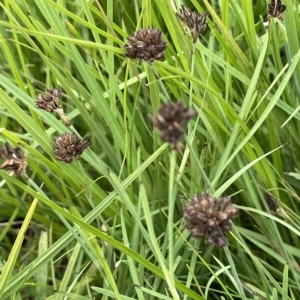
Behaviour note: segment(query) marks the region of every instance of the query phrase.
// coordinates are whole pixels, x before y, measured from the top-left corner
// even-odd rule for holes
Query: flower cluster
[[[82,154],[85,149],[89,146],[89,141],[85,139],[80,139],[76,134],[70,133],[63,133],[56,138],[55,143],[55,147],[54,151],[57,160],[63,161],[67,163],[71,163],[75,157],[76,157]]]
[[[53,88],[49,89],[46,88],[45,90],[45,94],[38,94],[36,98],[36,103],[37,107],[44,110],[48,112],[55,112],[62,109],[60,102],[61,92],[61,90],[57,88]]]
[[[76,134],[68,133],[63,133],[56,138],[55,143],[55,147],[54,151],[57,160],[63,161],[67,163],[71,163],[74,158],[82,154],[85,149],[89,146],[89,141],[84,139],[82,141]],[[60,103],[61,93],[62,95],[60,88],[55,88],[47,89],[46,87],[45,94],[38,94],[36,98],[36,103],[37,107],[51,113],[52,112],[58,113],[60,117],[64,120],[67,126],[72,126],[65,116],[64,112]]]
[[[10,172],[15,176],[19,175],[23,175],[25,173],[27,165],[28,165],[27,160],[23,153],[19,147],[13,148],[7,141],[5,144],[5,148],[0,148],[0,157],[7,159],[1,164],[0,169],[4,169],[9,171]]]
[[[169,101],[169,102],[163,104],[157,112],[156,116],[152,117],[152,121],[154,125],[160,133],[162,140],[171,144],[172,144],[174,149],[178,149],[182,146],[180,142],[184,135],[184,131],[187,124],[191,118],[197,114],[194,110],[187,108],[183,107],[183,102],[180,101],[175,104]]]
[[[283,15],[286,10],[286,6],[282,4],[281,0],[272,0],[268,7],[269,18],[277,18],[281,20],[283,19]]]
[[[272,195],[269,194],[264,197],[264,200],[268,207],[272,215],[274,215],[278,213],[280,209],[280,207],[279,207],[277,199]],[[264,207],[263,203],[262,202],[261,205],[263,209]]]
[[[134,33],[129,37],[129,43],[124,45],[127,52],[125,55],[126,57],[134,59],[138,59],[146,61],[160,60],[164,60],[164,53],[163,53],[166,48],[166,43],[162,39],[162,31],[158,29],[141,29]]]
[[[184,25],[192,32],[193,38],[193,43],[196,43],[197,40],[200,35],[204,32],[207,27],[206,19],[207,15],[206,11],[202,14],[198,14],[200,13],[193,11],[182,5],[179,13],[176,13],[177,16]]]
[[[229,197],[221,197],[217,199],[205,193],[200,194],[202,195],[195,195],[192,199],[191,205],[184,207],[184,217],[186,221],[186,226],[190,233],[194,238],[198,238],[204,236],[206,244],[214,244],[220,248],[224,247],[227,243],[224,233],[231,231],[231,224],[230,220],[238,216],[239,210],[231,204]]]
[[[69,121],[65,116],[63,109],[60,103],[61,94],[61,90],[58,88],[53,88],[49,89],[45,88],[45,94],[38,94],[36,98],[36,103],[37,107],[44,110],[48,112],[56,112],[66,124],[67,126],[71,125]]]

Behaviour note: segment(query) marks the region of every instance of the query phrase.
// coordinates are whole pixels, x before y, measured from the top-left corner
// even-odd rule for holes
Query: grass
[[[285,0],[286,10],[283,20],[271,19],[267,28],[267,1],[222,1],[192,0],[184,4],[199,12],[208,11],[208,28],[194,45],[175,14],[182,3],[178,1],[149,0],[139,1],[99,1],[5,0],[1,2],[0,39],[0,75],[1,147],[6,142],[20,146],[28,158],[27,179],[20,176],[14,177],[1,170],[0,206],[0,299],[244,299],[299,299],[300,271],[299,237],[300,233],[299,185],[300,153],[299,131],[300,83],[299,44],[300,28],[298,0]],[[227,195],[240,210],[240,215],[233,223],[233,230],[226,235],[229,245],[222,249],[206,245],[203,239],[193,239],[185,228],[182,209],[193,195],[208,191],[216,197]],[[149,119],[168,98],[175,102],[180,99],[197,111],[198,117],[192,119],[187,129],[182,153],[174,151],[160,137]],[[154,65],[125,58],[124,45],[133,31],[149,27],[162,29],[167,46],[164,61],[155,61]],[[53,151],[55,139],[59,134],[72,131],[90,141],[90,147],[71,164],[56,161]],[[56,115],[38,109],[35,104],[36,95],[51,87],[58,87],[63,91],[62,103],[65,112],[72,125],[69,129]],[[272,215],[263,200],[268,193],[276,197],[281,208],[279,215]]]

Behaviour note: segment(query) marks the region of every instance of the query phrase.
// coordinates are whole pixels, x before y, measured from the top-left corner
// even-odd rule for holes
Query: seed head
[[[206,19],[207,15],[206,11],[202,14],[198,14],[200,13],[193,11],[182,5],[180,10],[179,13],[175,13],[180,20],[191,32],[193,36],[193,43],[196,43],[198,37],[204,32],[207,27]]]
[[[80,156],[83,152],[89,145],[89,141],[85,139],[80,139],[76,134],[70,133],[63,133],[56,138],[55,143],[55,147],[54,151],[57,160],[63,161],[67,163],[71,163],[75,157]]]
[[[271,2],[268,6],[268,10],[269,16],[267,17],[272,18],[277,18],[281,20],[283,19],[283,15],[286,10],[286,6],[282,4],[281,0],[271,0]]]
[[[26,170],[27,164],[28,166],[27,160],[22,151],[19,147],[13,148],[7,141],[5,144],[5,148],[0,148],[0,157],[7,159],[1,164],[0,169],[5,169],[12,173],[15,176],[24,174]]]
[[[129,38],[129,44],[124,45],[127,52],[125,56],[129,58],[143,60],[145,61],[162,60],[164,59],[164,53],[163,53],[166,48],[166,43],[162,39],[162,31],[158,29],[139,29],[136,33],[132,33]]]
[[[278,204],[278,203],[277,199],[272,195],[268,194],[264,197],[264,199],[267,205],[268,206],[271,213],[273,215],[277,214],[279,212],[280,208]],[[264,205],[261,203],[262,208],[264,208]]]
[[[231,204],[229,197],[221,197],[217,199],[205,193],[200,194],[202,195],[196,195],[192,198],[192,202],[190,206],[185,206],[183,210],[184,212],[184,217],[186,221],[186,227],[194,238],[205,236],[205,244],[214,244],[220,248],[224,247],[227,243],[224,233],[229,232],[231,229],[230,219],[237,217],[239,213],[239,210]]]
[[[60,104],[61,90],[57,88],[53,88],[49,89],[46,88],[45,90],[45,94],[38,94],[36,98],[36,103],[37,107],[44,110],[48,112],[55,112],[59,109],[63,109],[62,108]]]
[[[60,117],[66,124],[68,126],[72,125],[68,119],[67,119],[65,115],[62,107],[60,103],[61,91],[59,88],[53,88],[49,89],[45,88],[45,94],[38,94],[36,98],[36,103],[37,107],[44,110],[48,112],[56,112]]]
[[[183,102],[180,101],[175,104],[169,101],[169,102],[163,104],[158,111],[155,117],[152,117],[152,121],[154,125],[160,133],[162,140],[171,144],[172,144],[174,149],[178,149],[183,145],[179,142],[183,137],[186,126],[190,119],[197,114],[196,111],[183,107]]]

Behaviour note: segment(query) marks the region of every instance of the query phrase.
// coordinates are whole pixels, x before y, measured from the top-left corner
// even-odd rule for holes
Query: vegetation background
[[[0,73],[1,147],[6,142],[22,147],[28,159],[27,178],[14,177],[1,170],[0,206],[0,299],[274,299],[300,299],[300,240],[299,172],[300,166],[299,111],[300,79],[299,48],[300,24],[298,0],[284,0],[287,9],[282,21],[267,18],[269,1],[231,0],[216,1],[132,0],[103,1],[99,0],[3,0],[0,4]],[[235,219],[232,232],[227,235],[228,245],[222,250],[190,237],[182,217],[182,209],[192,196],[208,190],[202,179],[200,168],[204,171],[212,187],[209,191],[216,197],[227,194],[240,209],[240,217]],[[180,99],[197,110],[198,116],[189,123],[183,153],[177,153],[161,141],[149,118],[168,98],[175,102]],[[162,29],[167,46],[164,61],[156,61],[153,66],[125,58],[123,46],[131,32],[148,27]],[[56,161],[53,152],[55,136],[71,130],[90,141],[90,146],[79,159],[70,164]],[[208,11],[208,28],[195,45],[194,56],[192,41],[176,16],[181,4],[201,13]],[[51,87],[61,88],[63,92],[62,105],[72,125],[69,129],[57,116],[38,109],[35,104],[36,95]],[[277,198],[281,209],[277,215],[272,215],[264,201],[267,194]],[[154,75],[154,70],[158,73],[160,81]]]

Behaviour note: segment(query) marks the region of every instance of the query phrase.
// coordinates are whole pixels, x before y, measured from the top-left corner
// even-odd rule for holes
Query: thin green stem
[[[210,181],[201,165],[197,156],[188,138],[186,138],[186,142],[192,155],[194,158],[198,166],[200,173],[201,177],[205,184],[207,189],[209,189],[210,193],[213,194],[215,190]]]
[[[191,69],[191,75],[192,77],[194,73],[195,61],[195,55],[196,47],[194,43],[193,42],[192,52]],[[192,104],[193,86],[193,81],[190,81],[189,92],[189,103],[188,101],[189,108],[192,108]],[[191,133],[192,127],[190,126],[192,126],[191,122],[189,122],[188,127],[188,136],[189,138]]]
[[[161,89],[166,98],[166,99],[170,99],[170,97],[165,87],[160,78],[156,68],[154,64],[152,63],[151,62],[150,67],[153,71],[153,73],[158,82]]]
[[[174,272],[173,267],[174,263],[173,246],[173,222],[175,203],[176,195],[173,194],[174,186],[174,177],[176,162],[176,157],[177,151],[173,150],[171,151],[170,162],[169,182],[168,193],[168,207],[169,205],[168,214],[168,231],[169,253],[169,264],[170,278],[173,283],[174,281]]]
[[[225,246],[224,249],[225,254],[228,260],[231,267],[232,272],[233,276],[236,280],[237,286],[238,286],[240,295],[242,300],[246,300],[247,298],[244,291],[242,284],[240,280],[234,263],[230,252],[228,246]]]

